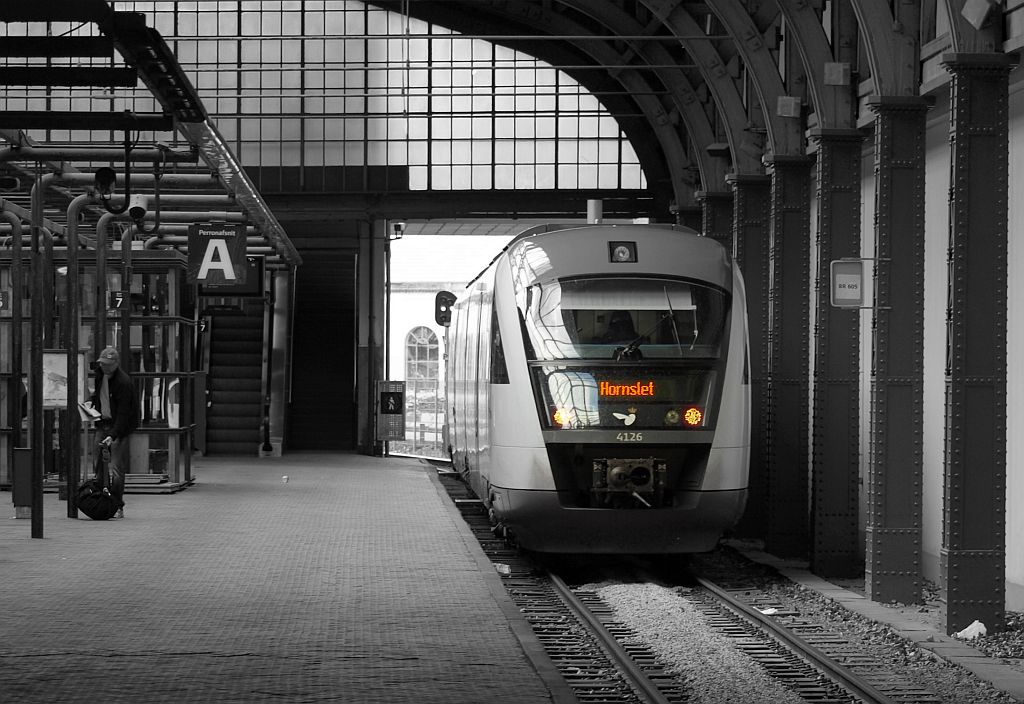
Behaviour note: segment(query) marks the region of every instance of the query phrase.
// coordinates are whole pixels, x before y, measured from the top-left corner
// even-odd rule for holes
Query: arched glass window
[[[441,430],[444,422],[443,386],[440,377],[439,355],[440,351],[438,338],[434,331],[425,326],[416,326],[405,337],[406,423],[406,450],[412,454],[441,457],[443,453]]]
[[[117,3],[119,10],[140,12],[166,40],[230,148],[263,189],[342,189],[366,177],[362,169],[373,169],[374,178],[401,179],[388,187],[401,190],[594,189],[646,188],[646,180],[633,147],[606,106],[567,73],[527,54],[361,2],[171,2],[139,0]],[[0,110],[67,110],[72,103],[105,112],[125,110],[152,112],[155,100],[146,88],[99,91],[84,85],[53,95],[49,89],[6,87]],[[109,135],[78,130],[53,130],[43,141],[109,140]],[[100,33],[95,23],[53,22],[52,34],[83,36]],[[23,33],[17,23],[0,24],[0,37]],[[72,57],[76,65],[103,65],[103,58]],[[165,133],[141,133],[136,140],[166,139]]]
[[[419,326],[412,329],[406,336],[406,377],[407,385],[411,382],[437,382],[439,373],[438,357],[439,353],[438,337],[429,327]]]

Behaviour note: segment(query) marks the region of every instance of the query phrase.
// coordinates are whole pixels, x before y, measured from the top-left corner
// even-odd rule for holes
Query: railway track
[[[698,589],[681,589],[682,595],[702,611],[708,623],[735,640],[736,647],[770,671],[779,668],[806,701],[823,702],[857,701],[884,704],[941,704],[941,698],[896,673],[888,664],[866,654],[846,638],[786,607],[769,594],[751,585],[734,584],[725,587],[697,575]],[[792,672],[802,672],[801,676],[792,679]],[[794,656],[804,662],[790,662]],[[782,648],[773,646],[771,641],[780,644]]]
[[[609,619],[611,609],[602,609],[592,598],[588,603],[576,595],[563,581],[540,568],[492,534],[485,510],[479,501],[468,497],[453,496],[456,505],[502,579],[505,589],[533,630],[548,656],[579,702],[589,704],[658,704],[687,702],[673,679],[664,674],[653,653],[644,648],[631,647],[627,650],[615,636],[626,637],[628,628]]]
[[[677,677],[638,636],[595,591],[568,586],[577,580],[556,576],[493,535],[484,506],[470,494],[456,473],[440,472],[441,480],[503,581],[506,590],[520,610],[578,701],[590,704],[655,704],[699,701],[688,690],[699,673]],[[804,701],[826,704],[865,702],[881,704],[941,704],[941,700],[891,672],[887,666],[859,652],[852,643],[791,611],[752,585],[731,584],[727,589],[703,577],[697,577],[687,585],[673,587],[676,594],[690,602],[709,626],[731,640],[734,647]],[[647,577],[662,583],[678,583],[678,577]]]

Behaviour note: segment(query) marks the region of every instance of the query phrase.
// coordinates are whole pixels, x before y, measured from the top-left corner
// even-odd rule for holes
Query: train
[[[446,330],[445,416],[444,439],[452,465],[486,507],[496,532],[523,549],[543,553],[661,554],[709,552],[741,516],[747,501],[750,446],[749,338],[743,277],[733,257],[720,243],[683,226],[647,224],[536,225],[514,237],[460,295],[439,291],[435,315]]]

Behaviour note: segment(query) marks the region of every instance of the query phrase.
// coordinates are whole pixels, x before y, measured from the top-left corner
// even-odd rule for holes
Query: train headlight
[[[569,410],[558,406],[553,412],[552,417],[553,422],[556,427],[563,428],[568,427],[570,420],[570,415]]]
[[[612,241],[608,243],[609,249],[609,261],[613,263],[634,263],[638,261],[637,256],[637,249],[636,242],[626,241]]]
[[[688,406],[683,411],[683,422],[690,427],[696,427],[702,425],[704,420],[704,416],[703,409],[697,406]]]

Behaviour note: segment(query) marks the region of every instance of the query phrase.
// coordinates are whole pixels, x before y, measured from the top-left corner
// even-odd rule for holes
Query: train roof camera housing
[[[108,167],[101,167],[95,172],[94,181],[94,187],[98,195],[102,197],[108,197],[111,195],[113,188],[116,183],[116,174],[112,168]]]
[[[128,212],[130,217],[137,222],[142,221],[145,217],[148,211],[148,200],[145,195],[137,194],[131,197]]]

